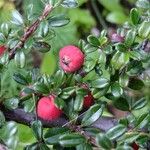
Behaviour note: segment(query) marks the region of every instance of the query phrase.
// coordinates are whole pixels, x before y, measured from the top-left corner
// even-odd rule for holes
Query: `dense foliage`
[[[52,149],[65,149],[92,150],[93,148],[102,149],[132,150],[135,144],[142,149],[150,149],[150,96],[149,92],[150,88],[150,83],[148,69],[150,66],[149,44],[150,36],[150,2],[147,0],[138,0],[136,3],[136,8],[132,8],[128,18],[125,11],[117,1],[113,4],[115,8],[110,5],[107,5],[108,1],[97,1],[107,9],[108,13],[105,15],[108,22],[119,24],[124,24],[117,29],[115,33],[110,36],[104,22],[100,19],[101,24],[105,29],[101,31],[99,35],[89,35],[85,40],[85,35],[77,35],[84,38],[84,39],[77,42],[78,38],[75,38],[80,27],[84,33],[95,25],[95,21],[89,13],[89,12],[75,7],[80,6],[87,1],[83,1],[79,3],[75,0],[42,0],[38,2],[39,7],[35,7],[35,1],[30,2],[27,0],[24,10],[23,16],[16,10],[12,11],[12,20],[1,24],[0,29],[0,77],[1,81],[0,106],[0,142],[12,149],[17,149],[18,145],[18,135],[16,135],[17,129],[16,123],[7,121],[13,121],[30,126],[33,134],[30,131],[28,136],[23,136],[28,128],[20,125],[25,131],[21,131],[23,147],[27,150],[39,149],[43,150]],[[76,71],[69,73],[60,65],[59,48],[64,46],[69,43],[75,45],[81,50],[84,55],[84,63],[81,68]],[[38,115],[36,109],[40,98],[55,95],[54,103],[56,107],[62,110],[63,114],[61,117],[48,121],[42,120]],[[94,97],[94,103],[88,108],[84,106],[84,99],[89,93]],[[34,61],[34,57],[38,57],[42,53],[50,52],[45,56],[40,69],[39,66],[40,61]],[[118,112],[121,116],[117,115],[109,113],[108,110]],[[88,22],[83,16],[89,17]],[[55,58],[49,57],[50,53]],[[101,17],[98,12],[97,17]],[[53,64],[54,59],[57,64]],[[89,24],[85,28],[85,24]],[[34,135],[34,139],[30,137]],[[121,16],[117,17],[118,13]],[[115,18],[122,18],[121,20]]]

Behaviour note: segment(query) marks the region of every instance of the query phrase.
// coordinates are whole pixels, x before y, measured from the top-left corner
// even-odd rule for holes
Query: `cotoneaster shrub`
[[[118,150],[129,149],[150,149],[150,114],[148,105],[149,101],[149,76],[145,78],[146,72],[150,65],[150,58],[148,46],[150,38],[149,1],[145,0],[138,0],[136,4],[138,8],[133,8],[130,12],[130,20],[121,27],[109,38],[106,30],[101,31],[100,36],[96,37],[90,34],[86,39],[78,41],[78,45],[67,45],[59,50],[59,68],[53,75],[41,74],[38,68],[26,69],[26,59],[33,48],[42,52],[48,52],[51,47],[48,40],[53,40],[54,28],[60,27],[68,24],[70,20],[63,14],[54,15],[50,13],[58,7],[70,8],[77,7],[78,3],[76,0],[42,0],[44,9],[41,15],[35,19],[31,3],[27,8],[27,12],[26,16],[22,16],[16,11],[12,13],[13,17],[11,23],[5,23],[1,25],[0,42],[0,61],[1,77],[7,69],[10,63],[14,62],[18,68],[15,70],[12,78],[17,82],[20,93],[11,97],[7,97],[7,92],[1,93],[0,104],[0,127],[3,127],[7,121],[11,120],[31,127],[36,138],[36,142],[25,146],[25,150],[36,149],[46,150],[49,149],[75,149],[79,150],[106,149],[114,149]],[[121,118],[106,117],[106,110],[111,107],[126,112],[125,116]],[[32,101],[32,109],[29,111],[26,107],[25,101]],[[138,117],[134,113],[137,110],[142,112]],[[5,145],[5,140],[0,138]],[[8,89],[2,89],[5,91],[9,90],[9,86]],[[49,128],[46,130],[43,128]]]

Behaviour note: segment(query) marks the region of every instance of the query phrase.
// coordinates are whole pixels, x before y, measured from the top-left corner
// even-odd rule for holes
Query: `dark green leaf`
[[[90,144],[86,143],[82,144],[81,144],[77,146],[76,145],[76,150],[93,150],[92,146]]]
[[[17,83],[24,85],[28,85],[29,84],[26,78],[26,77],[19,73],[14,73],[13,78]]]
[[[150,119],[150,115],[147,113],[143,113],[145,114],[142,114],[137,118],[136,127],[139,127],[140,129],[144,127],[149,123]]]
[[[48,43],[44,42],[35,42],[33,46],[35,50],[42,52],[42,53],[46,53],[46,52],[50,51],[51,47]]]
[[[44,94],[48,94],[49,93],[49,89],[48,88],[44,83],[38,82],[34,84],[33,88],[36,92]]]
[[[38,120],[36,121],[31,122],[31,127],[37,140],[41,140],[42,138],[43,132],[42,125],[41,121]]]
[[[112,146],[112,144],[110,140],[107,136],[108,135],[106,135],[102,133],[101,133],[96,136],[96,140],[97,144],[107,150],[110,150]]]
[[[58,70],[55,74],[54,79],[55,85],[56,87],[62,85],[64,83],[65,79],[65,75],[63,71],[62,70]]]
[[[143,81],[137,78],[131,78],[129,82],[128,87],[134,90],[139,90],[143,88],[144,86],[144,85]]]
[[[104,106],[105,105],[94,104],[96,105],[94,105],[91,107],[90,108],[85,114],[82,120],[82,126],[88,126],[95,122],[98,118],[100,118],[103,112]]]
[[[54,102],[59,109],[63,109],[65,105],[65,104],[64,100],[60,99],[61,98],[56,97]]]
[[[61,98],[66,99],[70,97],[75,91],[75,87],[66,87],[68,88],[64,88],[60,96]]]
[[[50,145],[53,145],[58,144],[59,140],[59,137],[65,133],[68,133],[68,129],[66,128],[61,128],[63,127],[59,128],[55,127],[56,128],[52,128],[48,129],[48,130],[44,136],[45,140],[46,143]]]
[[[136,8],[132,8],[134,9],[131,9],[130,13],[130,17],[133,24],[136,25],[138,24],[140,17],[138,10]]]
[[[77,146],[77,145],[85,143],[85,139],[82,135],[74,133],[69,133],[71,134],[65,134],[61,136],[60,135],[59,142],[60,144],[65,147],[70,147]]]
[[[4,125],[5,121],[5,117],[1,110],[0,111],[0,128]]]
[[[112,128],[107,131],[106,135],[112,140],[116,139],[121,136],[126,132],[126,127],[124,125],[118,124],[118,125]]]
[[[87,40],[91,45],[96,46],[100,46],[100,42],[99,41],[95,36],[91,35],[87,37]]]
[[[126,46],[124,44],[120,43],[119,43],[115,45],[115,49],[118,51],[122,52],[126,52],[127,50]]]
[[[124,111],[128,111],[129,110],[129,106],[128,101],[124,98],[120,97],[119,99],[114,100],[114,102],[113,102],[115,107],[119,109]]]

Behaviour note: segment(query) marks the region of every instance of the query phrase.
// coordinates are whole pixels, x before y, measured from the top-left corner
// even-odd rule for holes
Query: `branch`
[[[3,112],[6,119],[6,120],[10,121],[14,121],[18,123],[20,123],[25,125],[30,126],[31,122],[35,120],[36,118],[35,114],[31,113],[28,113],[26,112],[22,109],[9,110],[5,108],[3,107],[5,106],[1,106],[0,110],[2,110],[2,112]],[[117,122],[114,118],[110,117],[103,117],[99,119],[94,123],[93,122],[92,127],[94,127],[98,128],[103,131],[106,131],[111,128],[117,124]],[[63,116],[62,117],[56,120],[50,121],[45,121],[40,119],[43,125],[43,127],[49,128],[50,127],[61,127],[66,124],[68,128],[70,124],[67,123],[70,121]],[[81,120],[81,118],[78,119]]]
[[[37,29],[41,22],[42,21],[46,18],[53,9],[53,7],[49,4],[48,3],[45,7],[43,12],[41,16],[32,24],[30,25],[32,26],[29,26],[21,38],[19,43],[12,49],[10,50],[9,57],[10,60],[13,59],[17,49],[18,49],[22,48],[27,40]]]
[[[62,117],[52,121],[47,121],[39,119],[42,123],[43,127],[47,128],[54,127],[60,127],[65,126],[69,128],[71,130],[75,132],[77,132],[84,136],[92,145],[97,146],[95,139],[81,128],[81,127],[77,125],[72,125],[63,115]],[[30,126],[32,121],[36,120],[36,118],[35,114],[26,112],[22,109],[9,110],[7,109],[2,105],[1,107],[0,105],[0,110],[2,110],[6,119],[6,120],[11,121],[15,121],[15,122],[29,126]],[[108,117],[103,117],[99,119],[94,123],[93,122],[92,127],[95,127],[103,131],[107,131],[108,130],[117,124],[117,122],[114,118]],[[82,117],[78,119],[80,120],[79,121],[83,118]]]

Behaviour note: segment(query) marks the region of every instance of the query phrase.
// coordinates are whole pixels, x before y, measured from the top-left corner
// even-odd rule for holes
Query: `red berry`
[[[133,144],[131,145],[133,149],[134,150],[139,150],[139,146],[134,142],[135,143],[131,143]]]
[[[51,95],[51,96],[48,97],[44,97],[39,100],[37,107],[37,113],[38,117],[43,118],[41,119],[47,120],[49,121],[54,120],[60,117],[62,113],[62,109],[61,111],[60,109],[56,107],[55,102],[54,104],[55,97]]]
[[[84,55],[80,49],[72,45],[68,45],[61,49],[60,50],[59,54],[60,64],[61,67],[65,72],[72,73],[80,69],[82,66],[84,62]]]
[[[83,106],[85,108],[89,108],[94,102],[94,98],[91,93],[90,91],[89,94],[84,97],[84,101]]]
[[[123,37],[116,33],[114,33],[113,35],[112,33],[111,40],[111,41],[115,43],[122,42],[124,41],[124,37]]]
[[[7,48],[3,45],[1,45],[0,48],[0,55],[1,57],[4,53],[6,49]]]

